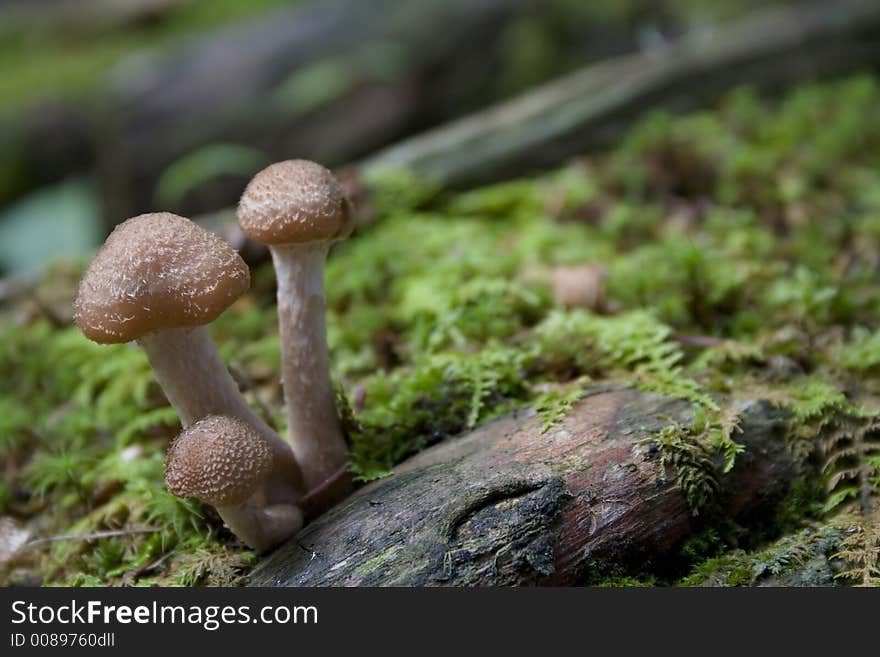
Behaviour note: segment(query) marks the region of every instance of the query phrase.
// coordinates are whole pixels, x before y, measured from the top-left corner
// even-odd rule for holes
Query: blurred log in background
[[[399,140],[468,113],[594,61],[636,51],[650,51],[685,34],[705,34],[725,20],[767,3],[750,0],[722,3],[705,0],[634,1],[623,3],[583,3],[566,0],[384,0],[258,1],[245,3],[228,0],[1,0],[0,5],[0,238],[0,270],[34,269],[54,254],[89,252],[115,223],[136,213],[161,208],[192,215],[230,206],[253,173],[270,161],[295,156],[312,158],[333,166],[343,165]]]

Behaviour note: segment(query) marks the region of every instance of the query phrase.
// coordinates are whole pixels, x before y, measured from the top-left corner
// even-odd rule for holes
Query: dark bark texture
[[[405,586],[570,585],[594,582],[611,574],[646,572],[676,550],[685,538],[704,525],[707,519],[695,516],[674,480],[674,473],[664,471],[657,450],[645,438],[674,422],[687,427],[692,420],[690,403],[630,389],[617,389],[590,393],[558,424],[542,435],[540,419],[522,410],[422,452],[398,467],[392,476],[364,487],[334,509],[312,522],[294,539],[265,558],[253,572],[248,583],[260,586]],[[732,472],[721,477],[719,513],[742,523],[771,511],[787,490],[797,471],[784,444],[785,416],[765,402],[755,401],[742,406],[742,433],[736,439],[747,447]]]

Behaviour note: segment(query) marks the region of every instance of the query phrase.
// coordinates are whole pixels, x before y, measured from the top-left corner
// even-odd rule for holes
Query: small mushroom
[[[587,264],[566,267],[560,266],[553,270],[550,275],[550,282],[552,286],[554,298],[557,303],[569,308],[585,308],[595,312],[603,312],[607,306],[607,297],[605,283],[607,275],[607,268],[600,264]]]
[[[353,227],[349,204],[343,190],[330,171],[315,163],[302,160],[292,160],[273,164],[257,174],[248,185],[239,203],[237,215],[242,230],[251,239],[269,246],[277,276],[279,327],[281,337],[283,382],[289,422],[289,438],[308,490],[333,488],[336,481],[341,489],[346,486],[348,453],[336,408],[334,390],[330,379],[325,320],[326,302],[323,281],[324,261],[331,245],[349,235]]]
[[[280,462],[286,462],[291,479],[300,483],[301,477],[289,446],[260,418],[250,409],[222,360],[205,326],[215,319],[249,288],[250,279],[247,265],[226,242],[185,218],[168,213],[138,215],[118,225],[90,264],[81,281],[75,304],[75,321],[87,338],[99,343],[121,343],[137,340],[145,350],[157,379],[185,428],[207,415],[224,414],[240,418],[256,429],[265,439]]]
[[[165,463],[165,480],[170,493],[180,497],[195,497],[215,507],[230,530],[250,547],[259,550],[270,549],[292,535],[302,527],[304,520],[298,504],[300,497],[287,476],[286,464],[278,463],[270,446],[262,435],[240,419],[213,414],[198,421],[183,431],[170,446]]]

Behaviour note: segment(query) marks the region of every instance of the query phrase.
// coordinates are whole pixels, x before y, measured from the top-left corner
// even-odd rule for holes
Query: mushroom
[[[309,491],[346,488],[348,484],[347,470],[348,452],[336,408],[334,388],[330,379],[325,320],[326,301],[323,283],[324,262],[331,244],[350,235],[353,226],[349,204],[343,190],[330,171],[315,163],[303,160],[290,160],[270,165],[251,180],[241,198],[237,213],[239,223],[246,237],[269,246],[276,272],[283,383],[288,416],[289,439]]]
[[[604,312],[607,308],[607,297],[605,285],[605,280],[607,276],[607,268],[600,264],[586,264],[566,267],[560,266],[552,271],[550,277],[554,298],[557,303],[569,308],[584,308],[597,312]]]
[[[243,260],[226,242],[185,218],[168,213],[152,213],[131,218],[117,226],[88,267],[81,281],[75,304],[75,321],[87,338],[99,343],[121,343],[137,340],[145,350],[156,377],[185,428],[207,415],[223,414],[241,418],[263,436],[279,463],[286,463],[289,479],[301,486],[301,475],[288,445],[260,418],[250,409],[222,360],[205,326],[215,319],[250,287],[249,271]]]
[[[213,506],[233,533],[255,550],[266,550],[278,544],[299,530],[303,524],[303,515],[298,505],[300,495],[287,478],[286,465],[275,460],[271,447],[262,435],[240,419],[221,415],[212,415],[201,419],[183,431],[170,446],[165,460],[165,481],[170,492],[180,497],[195,497]]]

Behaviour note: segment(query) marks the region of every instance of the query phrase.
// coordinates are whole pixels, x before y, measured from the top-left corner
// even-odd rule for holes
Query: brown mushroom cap
[[[117,226],[93,260],[83,276],[74,306],[76,323],[89,339],[102,343],[126,343],[154,330],[199,326],[211,322],[248,289],[250,282],[248,266],[229,244],[187,219],[170,213],[152,213],[131,218]]]
[[[249,183],[240,200],[237,215],[241,230],[252,240],[265,244],[274,245],[332,241],[347,237],[352,231],[349,203],[341,186],[330,171],[314,162],[303,160],[289,160],[273,164],[258,173]]]
[[[207,503],[218,507],[234,505],[245,501],[272,470],[272,453],[267,441],[245,422],[228,416],[213,415],[203,418],[182,432],[170,446],[165,463],[165,480],[170,493],[180,497],[196,497]]]

